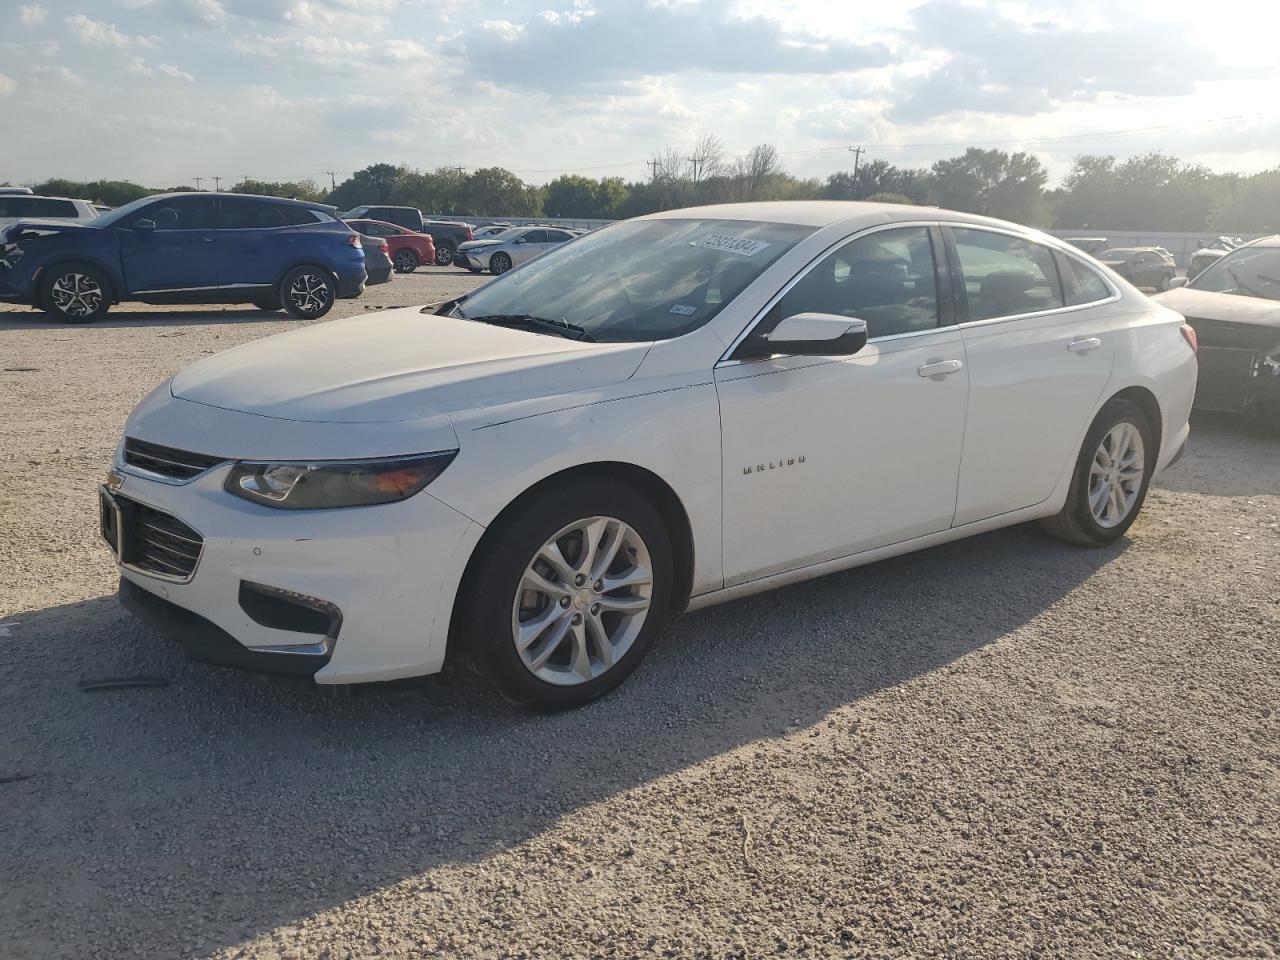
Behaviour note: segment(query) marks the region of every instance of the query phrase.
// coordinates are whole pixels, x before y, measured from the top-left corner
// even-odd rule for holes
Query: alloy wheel
[[[505,254],[499,253],[492,256],[490,262],[490,269],[493,274],[500,274],[504,273],[511,268],[511,263],[509,258]]]
[[[454,253],[452,249],[447,246],[441,246],[437,248],[436,261],[438,265],[445,266],[449,265],[454,260]]]
[[[58,278],[53,284],[50,290],[52,302],[59,311],[67,316],[79,318],[90,316],[100,307],[103,297],[103,292],[99,283],[87,275],[75,272],[70,272]]]
[[[322,276],[312,273],[304,273],[296,277],[291,284],[288,293],[291,303],[301,312],[310,314],[323,310],[328,304],[330,296],[328,286]]]
[[[651,610],[653,574],[648,548],[633,527],[613,517],[595,516],[569,524],[545,542],[527,566],[516,591],[511,620],[513,641],[524,666],[540,680],[557,685],[580,685],[601,676],[622,659],[637,639]]]
[[[1133,423],[1122,421],[1113,426],[1103,437],[1095,454],[1090,471],[1088,500],[1093,519],[1103,528],[1114,528],[1127,518],[1140,494],[1145,470],[1145,450],[1141,432]]]
[[[405,250],[401,250],[396,255],[396,259],[395,266],[399,272],[411,272],[417,265],[416,259],[411,251]]]

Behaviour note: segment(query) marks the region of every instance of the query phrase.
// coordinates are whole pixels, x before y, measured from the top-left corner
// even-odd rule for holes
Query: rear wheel
[[[418,267],[420,262],[417,254],[413,249],[403,248],[395,253],[394,266],[397,273],[409,273],[414,271]]]
[[[442,266],[447,266],[452,263],[455,257],[455,250],[453,246],[446,243],[439,243],[436,248],[436,264]]]
[[[103,273],[91,265],[80,263],[71,263],[57,266],[47,272],[41,283],[40,305],[46,311],[66,323],[90,323],[106,315],[111,305],[110,283]]]
[[[672,587],[672,549],[665,525],[656,507],[633,489],[604,481],[576,481],[541,494],[494,533],[463,596],[461,608],[466,657],[510,699],[538,709],[557,710],[580,706],[612,690],[634,671],[663,628],[669,610]]]
[[[1043,529],[1058,538],[1084,545],[1103,545],[1119,539],[1134,522],[1144,502],[1157,455],[1151,423],[1141,407],[1129,400],[1115,399],[1104,406],[1092,425],[1079,455],[1066,503],[1059,514],[1042,522]]]
[[[286,273],[280,284],[281,301],[286,311],[296,319],[314,319],[324,316],[333,306],[336,295],[336,285],[331,274],[319,266],[303,265],[292,269]]]
[[[505,253],[500,252],[492,255],[490,259],[490,269],[492,273],[496,275],[504,273],[511,269],[512,263],[510,256]]]

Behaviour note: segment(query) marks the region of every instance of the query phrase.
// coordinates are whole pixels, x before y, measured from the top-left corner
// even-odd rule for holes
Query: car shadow
[[[90,324],[70,324],[51,319],[43,311],[20,308],[0,309],[0,326],[9,328],[20,327],[35,329],[96,329],[124,327],[163,327],[261,322],[274,320],[287,321],[292,319],[283,311],[266,311],[238,306],[224,308],[204,307],[197,309],[185,309],[179,306],[166,308],[165,312],[121,309],[113,309],[105,317]]]
[[[41,930],[76,928],[79,944],[119,937],[122,916],[131,933],[130,950],[147,956],[205,955],[445,864],[473,862],[523,843],[584,807],[752,742],[791,734],[881,689],[901,685],[995,643],[1044,612],[1125,549],[1125,541],[1097,551],[1067,547],[1020,526],[679,617],[636,675],[612,695],[579,711],[549,716],[517,711],[468,674],[368,687],[342,697],[185,661],[174,648],[125,614],[109,596],[14,617],[2,640],[0,776],[4,829],[0,830],[0,859],[20,878],[0,900],[0,922],[17,954],[52,954]],[[160,676],[168,686],[84,694],[76,684],[85,677]]]

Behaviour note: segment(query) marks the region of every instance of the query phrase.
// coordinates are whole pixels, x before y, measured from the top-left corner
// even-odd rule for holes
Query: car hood
[[[596,389],[626,380],[635,372],[649,347],[647,343],[592,344],[421,312],[415,307],[324,323],[246,344],[194,363],[177,374],[170,385],[174,397],[224,409],[287,420],[350,423],[402,422],[478,409],[521,400]]]
[[[1272,327],[1280,330],[1280,302],[1261,298],[1198,290],[1184,287],[1155,295],[1152,299],[1164,306],[1188,317]]]
[[[88,231],[101,229],[89,221],[82,221],[51,219],[31,218],[20,220],[8,226],[3,232],[6,237],[15,237],[24,230],[35,231],[45,235],[57,233],[71,233]]]
[[[469,250],[484,247],[501,245],[504,241],[493,239],[482,239],[478,240],[468,241],[458,245],[458,250]]]

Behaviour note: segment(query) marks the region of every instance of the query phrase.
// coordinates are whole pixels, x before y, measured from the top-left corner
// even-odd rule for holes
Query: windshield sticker
[[[724,235],[710,235],[690,244],[695,247],[709,248],[745,256],[752,256],[772,245],[768,242]]]
[[[687,316],[693,315],[696,311],[696,307],[692,305],[678,304],[671,307],[669,313]]]

